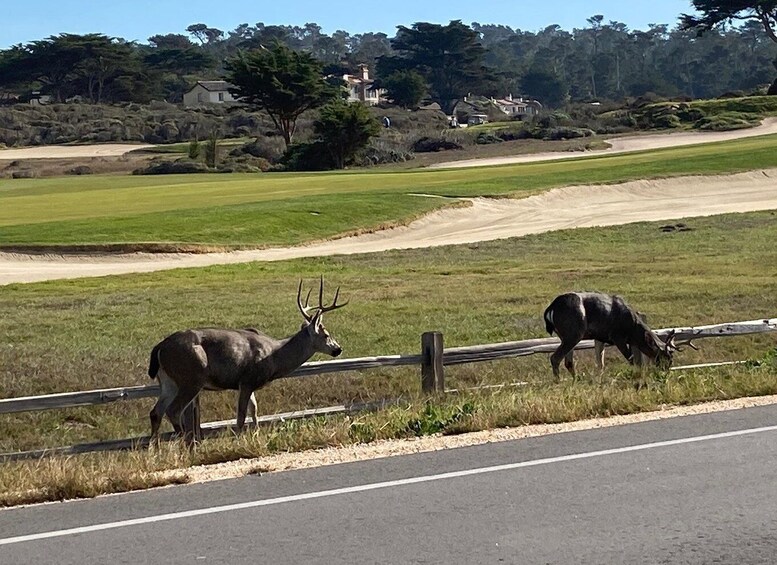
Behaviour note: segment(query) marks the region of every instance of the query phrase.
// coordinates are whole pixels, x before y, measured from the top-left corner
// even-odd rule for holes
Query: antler
[[[310,308],[308,305],[309,300],[312,289],[308,292],[305,302],[304,307],[301,301],[302,279],[300,279],[297,296],[297,305],[302,315],[306,321],[310,322],[314,316],[309,313]]]
[[[316,314],[321,314],[341,308],[348,304],[349,300],[341,304],[336,304],[339,297],[340,286],[337,287],[334,299],[332,304],[327,306],[323,305],[323,289],[324,285],[323,276],[321,274],[320,281],[318,302],[318,306],[314,307],[308,306],[309,300],[312,290],[309,290],[305,302],[304,307],[301,301],[302,281],[300,279],[297,296],[297,304],[300,311],[305,319],[310,322]],[[312,314],[309,312],[314,309],[316,312]]]
[[[335,296],[332,304],[328,306],[323,306],[323,285],[324,287],[323,275],[321,275],[320,279],[319,300],[319,304],[318,308],[321,313],[327,312],[341,308],[348,304],[349,300],[341,304],[336,304],[339,296],[340,287],[338,286],[336,290]]]
[[[683,351],[683,346],[687,345],[693,349],[698,351],[698,347],[692,343],[693,337],[684,339],[677,342],[675,340],[675,330],[671,330],[667,335],[665,341],[664,341],[667,352],[670,348],[679,351]]]
[[[678,343],[672,343],[673,347],[678,351],[683,351],[682,346],[688,346],[694,350],[698,351],[700,349],[692,342],[692,338],[682,340]]]

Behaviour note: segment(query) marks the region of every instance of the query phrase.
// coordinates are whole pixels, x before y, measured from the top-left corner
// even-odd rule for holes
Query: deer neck
[[[295,370],[313,356],[315,352],[310,338],[307,329],[303,329],[292,336],[281,341],[280,345],[272,355],[274,363],[273,378],[287,375]]]

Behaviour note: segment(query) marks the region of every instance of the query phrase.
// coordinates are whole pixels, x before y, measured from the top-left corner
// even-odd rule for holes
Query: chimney
[[[365,80],[369,80],[369,73],[368,66],[365,64],[361,64],[360,63],[359,68],[361,75],[361,79],[367,81]]]

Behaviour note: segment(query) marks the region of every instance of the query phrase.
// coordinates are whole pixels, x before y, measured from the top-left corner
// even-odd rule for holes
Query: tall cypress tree
[[[277,42],[272,47],[240,52],[226,62],[227,75],[226,79],[234,86],[230,91],[241,100],[268,113],[288,147],[291,143],[296,129],[296,122],[300,115],[307,110],[319,107],[338,95],[340,89],[326,83],[323,77],[322,64],[306,52],[296,52]]]
[[[412,28],[398,26],[398,31],[391,44],[397,55],[380,57],[378,64],[378,73],[382,76],[386,77],[399,70],[414,70],[424,77],[429,87],[430,98],[439,105],[446,114],[450,114],[458,100],[470,92],[487,90],[494,73],[483,64],[486,52],[479,40],[479,34],[459,20],[455,20],[444,26],[443,25],[420,22],[413,24]]]

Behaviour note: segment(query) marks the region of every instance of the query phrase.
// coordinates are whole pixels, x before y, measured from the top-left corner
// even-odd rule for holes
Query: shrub
[[[420,153],[425,152],[436,152],[440,151],[462,149],[462,145],[457,142],[439,137],[430,137],[426,136],[417,140],[413,145],[413,150]]]
[[[250,142],[245,144],[234,149],[230,152],[231,156],[251,155],[251,156],[265,159],[270,162],[275,162],[283,155],[285,146],[282,138],[277,136],[271,137],[261,136]]]
[[[705,113],[701,109],[693,107],[689,105],[685,104],[680,107],[676,115],[681,120],[685,122],[696,122],[701,119],[705,117]]]
[[[505,141],[512,141],[517,140],[530,139],[534,137],[535,135],[531,130],[525,127],[521,127],[520,129],[514,129],[498,130],[495,134],[500,140]]]
[[[279,162],[285,170],[296,171],[312,171],[329,170],[335,167],[331,157],[324,143],[319,141],[308,143],[298,143],[290,146],[281,158]]]
[[[76,175],[88,175],[93,173],[92,169],[88,166],[84,165],[79,165],[69,170],[67,174]]]
[[[545,133],[545,138],[551,140],[558,140],[579,138],[591,136],[595,134],[592,130],[584,128],[564,127],[549,128]]]
[[[480,132],[476,138],[475,143],[480,145],[500,143],[504,140],[491,132]]]
[[[232,162],[227,162],[222,164],[217,167],[216,171],[220,173],[259,173],[263,171],[260,168],[246,163]]]
[[[199,158],[201,151],[201,146],[198,140],[195,139],[190,142],[188,149],[188,155],[189,159],[195,160]]]
[[[146,167],[134,170],[132,174],[139,175],[181,174],[201,173],[210,171],[203,163],[186,160],[178,160],[176,161],[161,161],[153,162]]]
[[[209,138],[205,145],[204,157],[206,165],[211,168],[215,168],[217,166],[219,159],[218,136],[216,131],[214,130],[209,137]]]
[[[735,112],[728,112],[721,114],[702,118],[695,123],[694,127],[703,131],[727,131],[752,127],[758,123],[758,117],[754,115]]]
[[[240,155],[240,156],[228,158],[224,165],[238,164],[241,165],[246,165],[257,169],[262,172],[265,172],[271,169],[272,165],[268,160],[261,157],[254,157],[250,155]]]
[[[673,114],[662,114],[654,117],[652,121],[652,127],[664,129],[676,128],[681,125],[681,120],[677,115]]]
[[[403,162],[411,160],[415,157],[413,153],[385,142],[377,141],[368,146],[356,159],[354,163],[357,166],[372,166],[382,164]]]

